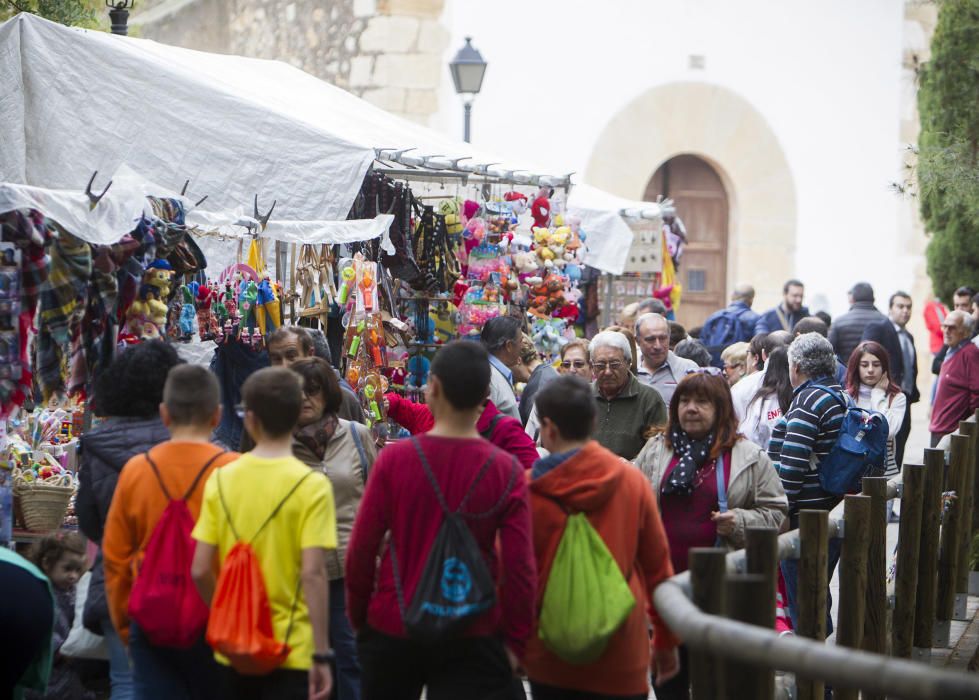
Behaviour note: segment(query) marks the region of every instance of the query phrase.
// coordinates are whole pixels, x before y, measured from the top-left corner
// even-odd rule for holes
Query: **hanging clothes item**
[[[50,274],[41,289],[39,318],[40,325],[37,341],[37,381],[46,402],[53,394],[65,391],[69,357],[81,348],[81,320],[84,315],[88,282],[92,274],[92,254],[90,245],[54,225],[58,230],[58,236],[51,248]]]
[[[49,270],[47,248],[53,240],[54,233],[45,217],[37,211],[26,210],[8,212],[0,215],[0,240],[13,244],[21,251],[20,274],[20,312],[18,322],[17,354],[21,370],[19,376],[11,376],[4,379],[0,392],[0,419],[15,406],[22,406],[32,394],[34,369],[28,349],[28,339],[33,330],[33,323],[37,309],[41,289],[47,279]]]

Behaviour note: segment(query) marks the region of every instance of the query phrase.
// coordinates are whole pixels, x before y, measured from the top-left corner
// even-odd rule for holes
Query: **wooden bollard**
[[[862,480],[862,492],[871,499],[867,556],[867,588],[865,622],[862,648],[867,651],[883,655],[887,654],[886,618],[887,614],[886,577],[887,564],[886,543],[887,509],[886,505],[887,477],[867,477]],[[865,694],[866,700],[883,700],[883,696]]]
[[[797,634],[822,642],[826,636],[826,621],[828,561],[828,512],[819,510],[802,510],[799,514],[800,559],[798,569],[797,593],[798,621]],[[798,700],[821,700],[824,696],[824,683],[820,680],[797,678]]]
[[[692,591],[692,601],[702,612],[715,615],[725,615],[725,583],[727,550],[722,548],[691,548],[688,555],[688,561]],[[692,700],[705,700],[726,697],[725,680],[725,665],[724,660],[713,654],[690,650],[689,655]]]
[[[892,655],[899,658],[910,658],[912,647],[920,544],[922,497],[925,471],[923,465],[905,464],[903,470],[903,491],[898,546],[895,586],[895,605],[893,617]]]
[[[731,574],[726,577],[726,597],[727,617],[738,621],[755,625],[771,630],[774,626],[774,606],[769,604],[769,578],[760,574]],[[736,698],[749,698],[761,700],[772,700],[774,696],[774,669],[750,664],[727,661],[727,694],[723,697]]]
[[[865,495],[845,495],[844,500],[844,528],[840,567],[840,598],[836,644],[856,649],[861,649],[865,624],[868,568],[868,549],[870,536],[871,498]],[[835,689],[834,698],[857,700],[859,693],[857,689]]]
[[[934,631],[937,588],[937,576],[942,484],[944,475],[944,451],[930,448],[924,450],[925,474],[923,491],[916,602],[914,625],[912,658],[926,662],[930,662]]]
[[[769,582],[771,605],[774,611],[778,582],[778,531],[774,528],[754,528],[750,527],[745,530],[746,573],[764,575]]]
[[[973,502],[972,533],[979,533],[979,447],[974,454],[975,471],[973,483]],[[975,423],[979,426],[979,409],[977,409],[974,416]],[[976,440],[979,441],[979,436]]]
[[[959,432],[967,437],[969,446],[963,469],[961,492],[958,491],[961,513],[958,523],[960,531],[957,538],[958,548],[957,572],[955,589],[956,593],[952,619],[963,621],[972,621],[967,614],[967,602],[969,587],[970,558],[973,538],[972,521],[974,505],[974,493],[976,444],[977,432],[975,423],[970,421],[960,421]]]
[[[936,647],[947,648],[949,640],[951,624],[954,614],[957,575],[958,553],[958,541],[961,530],[959,526],[961,509],[957,498],[952,500],[943,517],[940,537],[935,629],[934,642]],[[954,490],[958,494],[963,486],[965,461],[968,455],[969,437],[953,433],[951,437],[950,464],[946,477],[945,490]]]

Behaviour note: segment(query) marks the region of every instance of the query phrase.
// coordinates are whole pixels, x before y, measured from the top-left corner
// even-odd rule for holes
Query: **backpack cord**
[[[497,512],[511,492],[516,481],[516,477],[520,470],[516,458],[512,457],[512,468],[509,481],[500,498],[494,506],[484,513],[461,513],[461,508],[486,472],[496,455],[500,450],[494,446],[489,458],[480,471],[476,478],[470,486],[459,507],[455,512],[450,511],[424,454],[416,437],[412,437],[411,441],[419,456],[426,474],[435,491],[443,512],[447,516],[453,515],[478,519],[489,517]],[[392,563],[392,570],[397,600],[402,617],[404,622],[406,608],[402,583],[400,577],[393,532],[389,529],[388,548]]]
[[[222,450],[207,461],[201,470],[199,471],[188,490],[181,500],[186,501],[193,493],[203,475],[217,459],[226,454],[226,451]],[[143,456],[147,461],[151,467],[155,475],[161,489],[168,501],[173,500],[162,479],[162,477],[157,466],[147,451]]]
[[[310,470],[295,484],[261,525],[253,536],[248,542],[250,543],[257,539],[260,534],[269,523],[278,513],[288,500],[299,487],[314,471]],[[231,530],[237,541],[242,539],[238,534],[235,528],[228,508],[224,496],[219,474],[216,478],[220,500]]]

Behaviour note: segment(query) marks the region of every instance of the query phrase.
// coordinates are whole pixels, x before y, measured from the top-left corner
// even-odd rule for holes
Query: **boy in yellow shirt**
[[[332,686],[330,664],[332,657],[328,639],[328,580],[325,553],[337,546],[335,514],[331,485],[323,474],[314,472],[292,456],[292,432],[299,416],[303,398],[299,376],[285,368],[266,368],[252,374],[242,387],[244,425],[257,447],[220,470],[220,485],[215,472],[205,486],[201,514],[192,535],[198,541],[191,573],[205,601],[211,603],[216,583],[214,571],[238,540],[235,532],[251,544],[261,568],[271,608],[275,638],[286,643],[292,651],[281,667],[264,676],[244,676],[226,667],[228,697],[262,700],[285,698],[327,700]],[[227,666],[227,660],[218,655],[217,660]]]

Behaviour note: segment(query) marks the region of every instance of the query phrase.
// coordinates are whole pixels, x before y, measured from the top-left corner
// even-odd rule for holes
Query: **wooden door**
[[[678,276],[683,286],[683,293],[676,319],[688,329],[701,325],[710,314],[726,305],[726,282],[729,210],[727,194],[718,174],[707,162],[693,155],[681,155],[670,159],[659,168],[651,179],[645,194],[646,201],[655,201],[659,194],[674,200],[678,216],[685,224],[688,240],[678,271]]]

